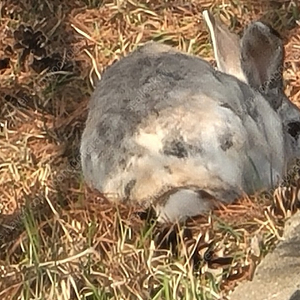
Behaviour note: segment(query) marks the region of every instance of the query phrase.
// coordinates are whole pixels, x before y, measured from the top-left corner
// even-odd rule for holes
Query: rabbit
[[[139,204],[145,207],[153,206],[157,213],[159,222],[175,222],[210,211],[219,203],[228,204],[243,196],[276,186],[283,177],[291,160],[299,156],[300,111],[285,95],[283,89],[283,43],[277,33],[259,20],[247,26],[241,39],[232,33],[217,19],[205,10],[203,14],[210,31],[218,68],[213,68],[208,62],[196,56],[182,52],[162,43],[148,42],[138,48],[106,69],[90,100],[86,125],[82,135],[80,150],[83,175],[87,183],[112,199]]]

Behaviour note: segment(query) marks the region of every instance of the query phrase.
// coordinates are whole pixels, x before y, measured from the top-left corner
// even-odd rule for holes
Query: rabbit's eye
[[[296,139],[298,139],[298,138],[300,134],[300,122],[296,121],[294,122],[290,122],[292,123],[287,124],[288,129],[287,130],[290,135]]]

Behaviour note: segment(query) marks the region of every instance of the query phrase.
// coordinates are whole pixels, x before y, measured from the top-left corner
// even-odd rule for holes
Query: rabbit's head
[[[203,15],[210,31],[217,67],[220,71],[236,77],[247,84],[253,89],[260,93],[269,103],[272,108],[278,113],[282,120],[285,143],[285,154],[288,161],[300,156],[300,109],[290,101],[284,93],[283,72],[284,49],[282,40],[277,32],[272,28],[259,21],[251,23],[245,30],[241,39],[235,34],[229,31],[225,25],[205,11]]]

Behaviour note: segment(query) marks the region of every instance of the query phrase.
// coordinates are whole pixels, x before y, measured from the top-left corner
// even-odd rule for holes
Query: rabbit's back
[[[86,179],[103,192],[117,192],[120,197],[143,201],[150,198],[156,198],[172,187],[193,186],[205,190],[215,197],[226,201],[230,198],[241,196],[242,191],[250,192],[266,182],[269,186],[276,176],[282,172],[284,162],[281,123],[279,117],[266,101],[246,84],[229,75],[216,71],[206,62],[199,58],[179,52],[167,46],[154,43],[149,43],[114,64],[106,70],[93,95],[91,100],[86,128],[83,135],[81,148],[83,168]]]
[[[128,110],[139,114],[139,120],[156,110],[160,110],[172,106],[187,103],[185,99],[180,97],[176,100],[169,96],[170,92],[187,91],[191,94],[199,94],[199,91],[204,94],[214,99],[224,96],[224,99],[217,99],[221,102],[228,102],[228,97],[233,95],[240,100],[233,104],[237,110],[244,111],[240,106],[246,105],[241,100],[244,95],[240,95],[241,92],[247,94],[246,97],[253,97],[252,93],[246,85],[238,81],[234,78],[223,74],[215,70],[205,61],[197,57],[180,52],[168,46],[150,42],[139,48],[126,57],[115,63],[106,70],[93,95],[90,104],[90,109],[101,109],[101,113],[112,112],[114,108],[119,113],[120,110]],[[224,85],[231,84],[230,89],[224,90]],[[240,88],[244,85],[245,89]],[[218,92],[222,90],[221,94]]]

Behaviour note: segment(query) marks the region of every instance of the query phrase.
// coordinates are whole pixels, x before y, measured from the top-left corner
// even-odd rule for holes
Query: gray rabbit
[[[283,91],[283,44],[277,33],[261,22],[255,22],[249,25],[240,39],[206,11],[204,17],[211,34],[218,70],[214,69],[209,63],[195,56],[184,53],[163,44],[151,42],[147,43],[109,67],[104,73],[91,98],[87,120],[81,143],[81,156],[83,173],[86,180],[91,186],[108,195],[115,195],[118,200],[135,202],[147,207],[153,205],[158,213],[160,221],[174,221],[199,214],[211,209],[216,201],[229,203],[244,195],[276,186],[284,175],[290,162],[299,155],[300,110],[288,100]]]

